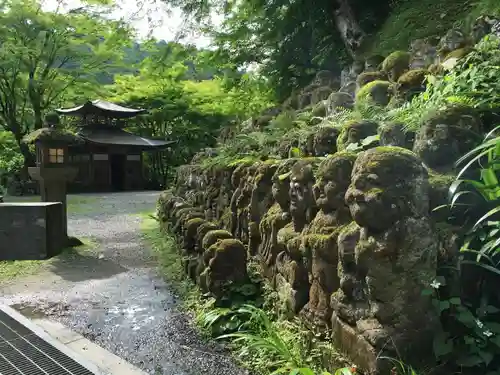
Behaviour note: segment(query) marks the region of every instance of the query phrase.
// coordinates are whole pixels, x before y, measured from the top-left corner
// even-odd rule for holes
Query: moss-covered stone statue
[[[302,231],[315,217],[317,210],[313,193],[313,186],[315,182],[314,167],[318,164],[319,159],[300,159],[291,169],[289,190],[290,202],[290,214],[293,221],[278,231],[277,242],[282,250],[276,257],[276,272],[274,283],[278,290],[278,294],[283,297],[287,312],[297,314],[307,302],[309,290],[308,275],[300,249]]]
[[[370,136],[377,134],[378,128],[378,124],[372,121],[364,120],[358,121],[355,120],[346,122],[342,127],[341,131],[337,139],[337,150],[342,151],[346,149],[350,144],[355,144],[360,142],[364,139]]]
[[[384,107],[388,105],[393,94],[393,86],[390,82],[386,81],[379,80],[375,80],[364,85],[356,94],[355,107],[374,106],[380,106]]]
[[[231,216],[230,227],[230,232],[235,236],[237,236],[238,226],[238,208],[237,203],[240,197],[245,186],[246,179],[248,172],[248,164],[240,164],[234,171],[231,177],[231,180],[234,191],[231,198],[230,205]]]
[[[381,66],[381,65],[385,59],[385,57],[380,55],[375,55],[368,57],[365,61],[365,67],[364,72],[374,72],[379,70]]]
[[[348,109],[352,109],[354,105],[354,100],[352,95],[348,93],[344,92],[336,92],[331,94],[328,98],[326,102],[326,116],[330,116],[335,114],[342,110]]]
[[[395,51],[388,56],[382,63],[382,69],[388,76],[391,81],[396,82],[399,77],[409,69],[411,55],[407,52],[403,51]]]
[[[224,239],[218,241],[208,249],[204,255],[206,267],[199,277],[200,282],[200,286],[204,291],[209,292],[217,299],[223,298],[228,292],[227,288],[234,283],[242,283],[246,281],[248,277],[246,268],[247,258],[247,253],[245,247],[241,241],[234,239]]]
[[[455,161],[473,148],[481,141],[481,122],[475,110],[467,107],[459,106],[449,106],[451,107],[431,113],[424,118],[420,128],[417,133],[413,150],[424,162],[426,166],[439,172],[448,172],[453,169]]]
[[[468,43],[468,38],[462,30],[456,29],[450,29],[440,40],[438,46],[438,53],[441,59],[447,56],[450,52],[466,47]]]
[[[352,220],[349,210],[344,198],[347,189],[350,183],[352,170],[357,154],[345,152],[339,152],[323,160],[319,166],[317,182],[314,187],[314,195],[319,211],[314,219],[303,232],[301,242],[301,251],[304,257],[308,273],[310,286],[308,302],[301,312],[307,321],[318,327],[329,326],[331,317],[330,298],[331,294],[339,288],[339,281],[337,273],[338,260],[337,237],[342,228]]]
[[[392,367],[391,363],[384,362],[380,357],[400,358],[411,361],[412,354],[418,357],[425,356],[427,348],[432,348],[432,333],[436,320],[428,298],[421,294],[435,278],[438,247],[438,241],[434,234],[429,216],[428,174],[418,157],[408,150],[396,147],[378,147],[361,153],[355,162],[351,182],[345,197],[354,221],[341,232],[338,239],[340,288],[332,296],[332,325],[334,341],[345,353],[367,373],[384,373]]]
[[[258,253],[262,267],[266,276],[272,278],[275,272],[275,263],[277,254],[283,250],[282,244],[278,243],[278,231],[291,222],[290,207],[290,197],[288,192],[290,181],[290,171],[292,167],[297,161],[296,159],[288,159],[279,163],[278,167],[272,178],[272,185],[271,189],[273,198],[275,203],[271,207],[263,216],[259,225],[259,230],[261,237]]]
[[[402,75],[398,80],[395,86],[396,96],[399,99],[406,101],[411,101],[413,97],[425,91],[426,87],[426,78],[429,73],[426,69],[415,69],[414,70],[410,70]]]
[[[497,29],[500,30],[499,25],[500,27],[500,18],[489,15],[482,15],[475,20],[472,26],[471,34],[474,43],[478,43],[482,38],[489,34],[494,33]]]
[[[386,73],[381,71],[365,71],[358,76],[356,82],[356,90],[358,91],[363,87],[369,83],[375,81],[386,81],[388,77]]]
[[[243,185],[241,193],[236,202],[237,212],[237,224],[236,235],[235,237],[240,239],[245,245],[249,243],[249,206],[251,198],[254,182],[255,175],[258,165],[257,163],[247,167],[247,173],[243,180]]]
[[[261,236],[259,226],[261,220],[265,213],[269,210],[273,203],[272,186],[272,178],[278,167],[278,163],[273,163],[265,162],[258,167],[253,183],[253,188],[251,192],[249,207],[249,242],[248,246],[250,255],[255,255],[261,242]]]
[[[435,38],[426,38],[424,39],[417,39],[412,42],[410,48],[410,52],[411,56],[410,61],[410,70],[419,69],[427,69],[431,65],[435,63],[437,56],[437,45],[439,40]]]
[[[380,136],[379,141],[381,146],[395,146],[404,148],[412,150],[413,146],[415,137],[415,132],[411,130],[405,128],[404,124],[397,122],[390,122],[382,124],[379,128],[379,134]]]
[[[337,150],[337,139],[340,133],[339,128],[330,126],[320,126],[314,134],[313,143],[313,155],[317,157],[325,156],[330,154],[334,154]]]

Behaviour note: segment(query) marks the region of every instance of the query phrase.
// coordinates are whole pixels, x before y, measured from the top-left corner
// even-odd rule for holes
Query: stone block
[[[28,203],[0,203],[0,260],[36,260],[49,258],[59,254],[63,250],[65,238],[63,228],[63,208],[61,203],[45,202],[32,202]]]

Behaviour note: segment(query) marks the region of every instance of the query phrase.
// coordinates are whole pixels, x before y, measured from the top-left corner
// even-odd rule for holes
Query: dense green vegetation
[[[410,42],[416,38],[442,35],[454,25],[468,30],[472,18],[483,13],[500,14],[500,5],[494,0],[477,1],[449,0],[439,2],[402,0],[377,3],[359,0],[272,2],[250,0],[238,2],[221,2],[182,0],[164,0],[180,7],[214,37],[215,50],[201,50],[178,43],[152,40],[138,44],[129,24],[101,18],[91,4],[71,14],[43,12],[36,0],[5,0],[0,3],[0,32],[2,39],[0,54],[0,189],[16,176],[25,177],[22,170],[33,163],[33,152],[23,141],[25,134],[42,127],[44,117],[56,107],[76,105],[88,98],[102,98],[128,106],[149,108],[151,113],[129,122],[129,127],[140,135],[176,140],[170,151],[151,155],[148,163],[151,186],[162,187],[169,183],[176,167],[187,163],[203,148],[213,148],[217,151],[202,158],[199,163],[206,168],[216,165],[238,165],[255,161],[299,156],[310,138],[326,128],[340,129],[349,120],[368,120],[383,124],[396,121],[404,124],[406,132],[418,131],[428,116],[452,104],[475,111],[483,117],[487,130],[492,132],[498,124],[500,51],[497,38],[486,38],[449,71],[426,74],[426,89],[411,100],[392,99],[388,105],[376,105],[369,90],[381,84],[379,80],[370,83],[358,93],[354,109],[337,111],[333,116],[324,119],[324,107],[313,105],[299,111],[281,105],[310,83],[319,70],[337,73],[355,58],[407,50]],[[229,342],[244,363],[263,373],[270,370],[295,368],[292,373],[312,374],[326,367],[348,373],[342,356],[297,322],[291,322],[277,312],[273,292],[266,290],[257,298],[248,298],[223,308],[199,295],[183,277],[174,239],[158,234],[156,226],[144,230],[156,248],[170,282],[183,294],[207,334]],[[458,161],[465,169],[481,170],[480,176],[470,177],[467,173],[457,176],[446,208],[460,217],[462,252],[466,258],[462,265],[480,266],[492,274],[498,274],[499,192],[498,176],[499,138],[493,131],[478,148]],[[496,321],[498,308],[489,303],[492,291],[475,284],[477,301],[462,301],[451,291],[442,294],[443,280],[439,278],[427,293],[435,295],[435,307],[462,329],[463,334],[451,337],[447,326],[436,336],[435,353],[440,360],[464,367],[487,368],[500,353],[500,329]],[[339,5],[350,8],[356,24],[365,36],[355,51],[337,27],[334,14]],[[212,10],[222,11],[226,18],[222,25],[206,25],[207,17]],[[359,144],[346,146],[357,152],[379,139],[373,136]],[[322,356],[327,352],[338,361],[325,367]],[[244,71],[244,66],[259,63],[259,74]],[[264,111],[280,106],[281,114],[269,116]],[[481,198],[472,202],[461,200],[470,195]],[[481,285],[486,277],[482,274],[475,282]],[[62,126],[70,128],[72,122],[65,120]],[[382,82],[388,91],[393,83]],[[412,372],[403,366],[401,373]]]

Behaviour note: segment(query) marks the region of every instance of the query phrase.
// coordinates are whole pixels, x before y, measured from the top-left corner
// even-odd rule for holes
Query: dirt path
[[[140,213],[153,211],[158,197],[157,192],[142,192],[77,196],[83,200],[78,209],[70,210],[68,223],[69,234],[92,240],[96,245],[93,249],[64,255],[41,267],[35,275],[18,278],[13,282],[0,285],[0,302],[13,306],[28,316],[41,315],[60,322],[133,364],[151,374],[178,375],[221,375],[244,374],[217,345],[204,343],[193,329],[188,318],[177,309],[176,299],[157,272],[155,263],[147,246],[141,239],[140,226],[142,219]]]

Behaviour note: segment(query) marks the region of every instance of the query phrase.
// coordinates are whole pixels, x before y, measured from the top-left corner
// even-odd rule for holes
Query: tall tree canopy
[[[276,91],[278,100],[284,100],[294,88],[302,87],[310,81],[316,71],[324,69],[337,71],[355,56],[363,46],[366,34],[374,30],[384,19],[394,1],[342,0],[295,0],[291,1],[279,0],[248,0],[232,1],[206,0],[163,0],[172,5],[181,7],[185,13],[203,25],[212,12],[224,13],[225,19],[220,27],[209,27],[218,48],[218,53],[227,61],[237,66],[255,63],[262,65],[262,73],[269,78]]]
[[[42,127],[43,115],[48,109],[68,100],[71,95],[85,96],[96,87],[97,79],[102,72],[104,66],[108,67],[119,62],[123,48],[130,40],[130,28],[121,22],[107,20],[94,13],[88,8],[82,7],[77,11],[66,14],[43,11],[40,3],[34,0],[1,0],[0,5],[0,37],[2,41],[0,48],[0,117],[4,128],[13,134],[24,156],[27,165],[32,164],[32,156],[22,139],[28,131]],[[77,88],[76,92],[71,91]]]

